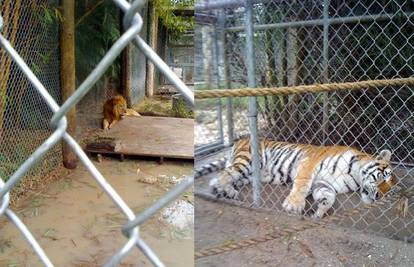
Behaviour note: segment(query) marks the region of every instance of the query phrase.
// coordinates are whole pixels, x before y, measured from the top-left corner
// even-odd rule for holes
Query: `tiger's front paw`
[[[283,204],[283,208],[288,212],[296,213],[297,214],[301,214],[305,207],[306,203],[305,198],[294,196],[289,195],[284,201]]]
[[[320,219],[324,217],[325,213],[325,212],[318,210],[311,216],[313,219]]]
[[[234,185],[228,184],[223,185],[217,180],[219,179],[213,179],[210,183],[210,189],[212,194],[219,198],[221,197],[232,198],[232,199],[237,198],[239,192],[232,186]]]

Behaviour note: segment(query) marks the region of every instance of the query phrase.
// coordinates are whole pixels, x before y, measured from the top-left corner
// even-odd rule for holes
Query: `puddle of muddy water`
[[[50,185],[47,190],[30,197],[15,210],[31,231],[52,261],[57,266],[100,266],[126,242],[120,230],[125,221],[123,216],[84,168],[79,168],[69,175]],[[162,166],[153,161],[135,160],[128,160],[121,162],[115,160],[105,159],[100,163],[94,162],[106,179],[135,212],[139,212],[153,203],[175,184],[168,182],[168,177],[180,178],[192,172],[192,162],[166,161]],[[141,227],[141,236],[159,256],[167,266],[193,266],[194,237],[193,228],[178,230],[161,219],[158,213]],[[0,223],[0,266],[42,266],[24,239],[12,224],[2,219]],[[122,262],[122,266],[150,266],[149,262],[139,250],[134,248]],[[162,182],[149,183],[139,182],[149,177]],[[185,196],[181,200],[190,201]]]

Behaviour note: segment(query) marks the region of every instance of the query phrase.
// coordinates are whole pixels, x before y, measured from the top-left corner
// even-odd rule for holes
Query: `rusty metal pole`
[[[61,62],[60,71],[61,69],[61,89],[63,102],[71,96],[74,92],[76,87],[75,64],[75,1],[69,0],[62,0],[63,14],[63,21],[61,24],[60,40]],[[77,167],[78,159],[76,155],[66,142],[62,142],[63,165],[69,169],[73,169]],[[67,132],[72,136],[76,136],[76,110],[74,106],[66,115],[68,123]]]

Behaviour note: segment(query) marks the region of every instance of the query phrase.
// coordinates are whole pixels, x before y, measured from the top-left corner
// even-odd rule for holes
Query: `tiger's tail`
[[[202,166],[201,167],[196,169],[195,171],[194,178],[196,179],[201,177],[202,176],[215,172],[225,169],[227,161],[228,160],[224,157],[217,160]]]

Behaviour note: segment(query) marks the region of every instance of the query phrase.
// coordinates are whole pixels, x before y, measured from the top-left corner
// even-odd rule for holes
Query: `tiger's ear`
[[[384,150],[382,150],[377,157],[378,160],[381,160],[389,162],[391,159],[391,151],[386,149]]]

